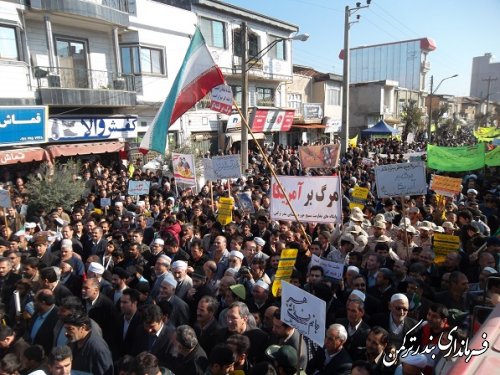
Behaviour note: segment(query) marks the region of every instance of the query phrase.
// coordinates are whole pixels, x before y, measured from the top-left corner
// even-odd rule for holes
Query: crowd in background
[[[463,192],[452,198],[433,194],[390,199],[377,199],[374,165],[405,162],[404,154],[425,151],[425,142],[408,145],[395,139],[364,141],[341,156],[340,167],[320,170],[302,168],[296,147],[269,146],[265,151],[278,175],[310,176],[339,175],[342,182],[342,221],[325,223],[276,222],[270,219],[271,174],[261,155],[251,151],[246,176],[197,189],[176,187],[175,180],[154,171],[142,170],[140,160],[131,168],[103,165],[98,161],[84,163],[81,170],[86,192],[68,211],[61,205],[28,211],[29,198],[22,178],[14,178],[3,186],[11,191],[12,205],[0,220],[0,287],[2,323],[0,327],[0,374],[67,374],[68,368],[97,375],[104,374],[294,374],[298,367],[308,374],[414,374],[417,370],[429,375],[456,358],[438,351],[417,353],[384,364],[398,353],[409,331],[415,336],[414,346],[425,347],[443,340],[459,340],[478,329],[486,314],[473,315],[474,306],[494,307],[500,300],[500,246],[498,216],[500,193],[499,178],[494,169],[462,174]],[[283,248],[299,249],[290,282],[327,302],[325,343],[319,346],[280,319],[280,298],[272,295],[271,288]],[[236,204],[230,224],[222,225],[217,220],[219,198],[230,195],[248,191],[254,208],[244,211]],[[443,262],[436,264],[433,237],[436,232],[460,237],[460,250],[447,254]],[[328,278],[321,266],[309,264],[313,255],[344,264],[343,280]],[[152,181],[149,194],[138,197],[127,196],[128,179]],[[363,208],[349,209],[351,194],[358,185],[371,191]],[[470,134],[463,133],[439,140],[451,144],[468,143]],[[101,206],[101,198],[110,198],[110,206]],[[372,165],[362,161],[371,157]]]

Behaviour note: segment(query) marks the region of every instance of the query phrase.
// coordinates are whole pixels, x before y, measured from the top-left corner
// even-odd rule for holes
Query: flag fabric
[[[456,147],[443,147],[431,145],[427,145],[427,166],[430,168],[441,171],[459,172],[464,171],[469,171],[483,168],[485,164],[485,148],[483,142],[472,146]]]
[[[162,154],[165,154],[168,129],[178,118],[204,97],[215,87],[225,82],[224,78],[219,68],[215,63],[206,45],[203,36],[197,26],[195,32],[192,38],[181,66],[168,95],[147,131],[140,145],[141,152],[146,153],[150,150],[158,151]]]
[[[474,136],[481,142],[490,142],[494,139],[496,138],[500,138],[500,129],[498,129],[494,127],[479,127],[477,131],[474,131]]]
[[[356,136],[350,139],[349,140],[349,146],[353,148],[357,147],[358,137],[358,135],[356,135]]]
[[[486,153],[485,160],[485,164],[490,167],[496,167],[500,166],[500,147],[498,146],[492,150]]]

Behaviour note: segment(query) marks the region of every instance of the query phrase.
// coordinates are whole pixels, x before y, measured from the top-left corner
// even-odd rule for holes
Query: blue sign
[[[137,120],[137,116],[118,116],[114,117],[92,116],[88,116],[82,117],[73,116],[71,117],[49,118],[49,132],[48,137],[50,142],[71,142],[78,141],[101,140],[125,138],[137,138],[137,132],[136,126]]]
[[[8,107],[0,107],[0,146],[5,145],[44,143],[46,140],[45,126],[47,123],[47,107],[43,106],[30,106]]]

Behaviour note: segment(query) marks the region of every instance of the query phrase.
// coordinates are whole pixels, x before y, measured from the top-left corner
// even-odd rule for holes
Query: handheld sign
[[[0,207],[7,208],[11,207],[11,203],[10,192],[7,190],[0,189]]]
[[[383,198],[396,196],[413,195],[423,195],[427,193],[427,187],[425,175],[425,165],[420,162],[416,162],[412,163],[404,163],[375,166],[375,173],[377,192],[378,198]]]
[[[150,181],[137,181],[129,180],[128,190],[128,194],[131,195],[142,195],[149,194],[150,186]]]
[[[282,286],[281,313],[280,320],[293,327],[299,331],[303,335],[307,337],[317,344],[323,347],[325,338],[326,312],[326,302],[307,292],[289,283],[282,281]]]

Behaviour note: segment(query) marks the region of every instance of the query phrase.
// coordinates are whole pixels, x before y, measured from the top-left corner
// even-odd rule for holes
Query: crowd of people
[[[302,168],[296,147],[270,146],[265,152],[278,175],[312,176],[339,175],[342,182],[342,221],[324,223],[304,223],[270,220],[271,174],[261,155],[251,151],[249,171],[242,178],[202,186],[199,192],[175,186],[175,179],[140,169],[140,161],[132,168],[105,166],[98,161],[82,163],[81,177],[85,183],[85,194],[66,211],[63,203],[31,212],[24,179],[19,177],[3,184],[11,192],[12,204],[0,219],[0,316],[0,374],[65,374],[74,373],[138,375],[143,374],[221,375],[228,374],[294,374],[299,370],[308,374],[430,374],[457,358],[438,351],[439,340],[459,340],[477,329],[484,317],[472,314],[475,306],[493,307],[500,302],[499,176],[488,168],[481,174],[463,174],[463,191],[454,197],[442,197],[431,191],[426,195],[407,196],[402,199],[377,199],[374,168],[376,164],[404,162],[404,153],[424,151],[426,144],[418,143],[409,146],[395,139],[365,141],[341,156],[340,167],[320,170]],[[326,302],[324,345],[318,345],[281,319],[281,298],[272,294],[272,285],[283,249],[299,249],[290,282]],[[223,226],[217,219],[219,198],[248,191],[254,207],[244,210],[236,203],[231,222]],[[459,236],[460,248],[437,261],[432,237],[437,233]],[[342,280],[329,278],[321,266],[309,264],[313,255],[345,264]],[[151,180],[150,193],[139,197],[127,196],[127,180]],[[355,187],[367,187],[370,192],[363,208],[348,208]],[[417,351],[405,356],[399,355],[403,345],[424,348],[434,344],[434,351]]]

